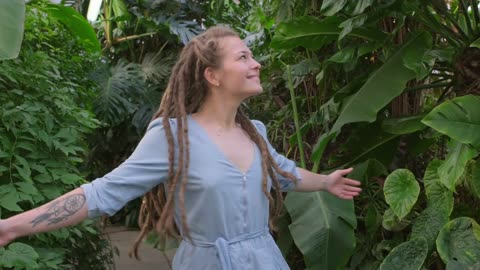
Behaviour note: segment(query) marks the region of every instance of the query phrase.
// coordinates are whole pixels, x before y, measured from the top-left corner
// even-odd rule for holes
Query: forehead
[[[223,51],[225,55],[233,54],[237,54],[243,52],[250,52],[250,50],[244,41],[237,37],[225,37],[220,40],[220,46]]]

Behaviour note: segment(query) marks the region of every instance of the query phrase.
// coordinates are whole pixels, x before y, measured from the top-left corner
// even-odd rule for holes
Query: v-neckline
[[[244,176],[248,174],[253,167],[256,161],[257,155],[257,148],[253,142],[252,141],[253,152],[253,156],[249,166],[247,168],[245,172],[243,172],[240,168],[240,167],[233,163],[223,151],[220,147],[211,137],[207,132],[203,126],[195,120],[191,114],[189,114],[188,117],[200,131],[201,135],[205,137],[209,144],[211,144],[215,151],[219,153],[222,157],[229,165],[240,173]]]

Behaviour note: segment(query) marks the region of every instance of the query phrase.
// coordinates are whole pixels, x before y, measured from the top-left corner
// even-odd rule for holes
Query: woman
[[[142,229],[133,251],[136,258],[138,245],[148,231],[156,228],[160,233],[180,234],[183,239],[174,258],[173,269],[289,269],[269,231],[269,227],[282,209],[282,191],[299,191],[304,192],[325,190],[343,199],[351,199],[360,193],[360,182],[342,177],[352,169],[334,171],[329,175],[315,174],[297,167],[294,162],[277,153],[268,142],[265,127],[262,122],[249,120],[239,107],[244,100],[262,92],[259,76],[260,66],[252,57],[252,53],[235,32],[223,27],[213,27],[189,42],[182,51],[179,59],[174,67],[159,109],[144,136],[134,152],[124,163],[107,175],[68,193],[45,205],[0,222],[0,246],[5,245],[17,237],[48,231],[75,224],[86,218],[105,214],[112,215],[129,201],[145,193],[140,219]],[[275,198],[269,193],[273,186]]]

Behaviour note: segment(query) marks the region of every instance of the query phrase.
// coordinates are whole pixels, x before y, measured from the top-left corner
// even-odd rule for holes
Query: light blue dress
[[[178,248],[173,261],[173,270],[246,270],[250,269],[273,270],[289,268],[268,230],[269,204],[262,190],[261,158],[259,149],[255,147],[254,161],[248,171],[243,173],[230,162],[201,126],[190,115],[188,118],[190,149],[190,161],[185,199],[188,226],[194,243],[184,239]],[[89,217],[95,217],[104,214],[113,215],[129,201],[142,195],[155,186],[167,180],[168,166],[168,147],[161,118],[150,123],[146,133],[131,156],[117,168],[103,177],[82,186],[85,193]],[[269,150],[281,169],[294,174],[300,181],[300,176],[294,162],[277,153],[268,142]],[[277,175],[283,191],[293,190],[294,182]],[[266,140],[266,128],[260,121],[252,120],[257,129]],[[178,226],[181,220],[179,215],[180,211],[175,208],[175,220]],[[170,119],[172,130],[176,132],[176,119]]]

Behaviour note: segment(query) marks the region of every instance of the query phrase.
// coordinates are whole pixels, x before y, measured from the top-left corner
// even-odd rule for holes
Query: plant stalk
[[[293,111],[293,115],[298,145],[300,154],[301,166],[302,168],[306,168],[303,145],[302,141],[301,136],[299,121],[299,116],[296,104],[296,98],[292,80],[291,69],[290,65],[286,65],[288,77],[288,87],[290,91],[292,105]]]

